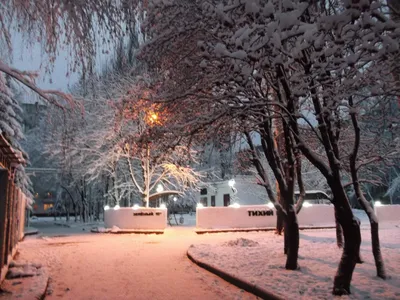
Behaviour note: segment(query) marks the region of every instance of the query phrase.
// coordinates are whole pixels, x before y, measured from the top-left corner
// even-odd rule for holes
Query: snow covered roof
[[[0,153],[4,158],[6,160],[12,164],[13,163],[19,164],[23,164],[26,162],[25,161],[22,156],[21,152],[14,149],[13,148],[1,133],[0,134]]]

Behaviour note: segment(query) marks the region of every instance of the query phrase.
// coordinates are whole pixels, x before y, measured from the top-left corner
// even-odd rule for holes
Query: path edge
[[[256,296],[266,300],[283,300],[286,299],[256,285],[234,276],[228,273],[221,269],[199,260],[193,257],[190,253],[190,247],[187,253],[187,257],[194,263],[200,267],[218,276],[228,282],[236,286],[241,289],[245,290],[250,293],[254,294]]]

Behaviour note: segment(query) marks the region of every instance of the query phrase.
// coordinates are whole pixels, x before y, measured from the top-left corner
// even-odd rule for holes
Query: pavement
[[[258,299],[258,297],[197,266],[187,258],[186,252],[190,245],[201,240],[218,242],[222,239],[216,235],[197,235],[191,227],[169,226],[162,235],[153,234],[147,235],[130,234],[126,235],[94,234],[87,232],[80,232],[75,228],[68,228],[51,224],[43,224],[39,222],[34,225],[40,230],[37,235],[28,237],[19,245],[20,251],[20,257],[16,257],[16,261],[27,262],[39,261],[43,263],[40,274],[26,278],[21,278],[4,281],[2,287],[5,292],[1,294],[0,299],[94,299],[98,300],[107,299],[133,299],[142,300],[188,299],[231,300],[236,299],[249,300]],[[231,239],[227,235],[224,239]]]
[[[82,293],[89,291],[74,280],[75,276],[94,278],[94,272],[85,277],[85,272],[93,268],[97,268],[98,261],[102,261],[103,267],[96,272],[120,273],[121,269],[112,270],[114,264],[113,260],[120,256],[129,257],[133,253],[124,253],[127,246],[137,256],[142,256],[142,260],[136,261],[133,269],[125,265],[123,272],[129,274],[128,278],[140,278],[148,267],[147,262],[152,261],[156,267],[151,273],[152,281],[165,281],[164,271],[172,268],[176,274],[185,274],[186,285],[191,286],[192,282],[199,281],[209,286],[183,293],[175,290],[164,291],[170,296],[162,299],[178,299],[183,296],[194,295],[202,295],[208,299],[233,299],[228,295],[235,295],[235,299],[254,299],[258,297],[265,299],[282,299],[272,292],[248,282],[244,279],[228,273],[193,256],[190,251],[190,244],[204,242],[209,243],[231,238],[241,232],[204,234],[198,235],[194,227],[169,227],[159,238],[154,235],[148,235],[149,239],[138,235],[128,235],[126,239],[122,237],[114,239],[109,235],[91,234],[90,227],[94,224],[88,224],[84,226],[63,226],[46,221],[39,221],[25,231],[26,236],[36,234],[28,239],[39,239],[40,248],[36,242],[34,248],[29,250],[29,253],[37,252],[42,255],[41,259],[45,260],[49,256],[62,265],[54,266],[50,263],[47,267],[34,265],[17,254],[10,270],[20,272],[21,276],[4,280],[1,285],[0,299],[43,299],[53,292],[52,277],[57,284],[53,286],[62,286],[59,290],[55,287],[53,295],[57,294],[57,298],[80,299],[78,289]],[[60,248],[60,253],[55,254],[51,249],[59,245],[75,245],[79,245],[79,250],[72,258],[70,251],[65,252],[64,248]],[[209,275],[202,273],[200,277],[196,268],[181,259],[183,255],[200,268],[217,276],[227,283],[223,284]],[[143,289],[143,299],[158,299],[160,295],[155,296],[154,292],[147,295],[148,291]],[[176,287],[182,283],[182,275],[181,278],[166,277]],[[102,249],[102,253],[87,256],[85,252],[93,252],[91,245],[96,244],[95,249]],[[82,270],[79,261],[86,263],[92,257],[96,259]],[[110,254],[103,242],[115,244]],[[156,257],[154,253],[165,253],[162,258]],[[117,291],[110,290],[109,294],[114,295]],[[122,297],[118,297],[114,299],[129,299]],[[76,261],[78,266],[71,265]],[[113,284],[120,285],[118,280]],[[27,273],[28,277],[20,277]],[[67,272],[73,272],[69,277]],[[168,255],[164,252],[168,249]],[[94,296],[97,300],[99,295]],[[69,266],[66,270],[64,266]],[[64,284],[64,280],[69,282]],[[231,287],[235,286],[237,290]],[[28,255],[32,260],[32,256]]]

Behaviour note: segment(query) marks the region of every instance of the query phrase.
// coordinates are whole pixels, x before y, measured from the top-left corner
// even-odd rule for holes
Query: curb
[[[31,229],[33,230],[25,231],[24,232],[24,237],[27,236],[31,235],[35,235],[39,233],[39,230],[37,229]]]
[[[269,228],[251,228],[233,229],[202,229],[196,230],[194,231],[198,234],[213,233],[219,233],[238,232],[248,232],[267,231],[273,231],[277,228],[273,227]]]
[[[187,252],[187,257],[195,264],[220,277],[226,281],[237,287],[255,295],[256,296],[266,300],[282,300],[285,299],[281,297],[254,284],[248,282],[232,275],[222,270],[208,264],[195,259],[189,252],[190,248]]]
[[[155,234],[159,235],[160,234],[164,234],[164,231],[157,230],[153,231],[145,230],[128,230],[118,231],[114,232],[110,231],[101,232],[96,229],[91,229],[91,232],[94,233],[112,234]]]
[[[70,228],[72,227],[68,224],[64,223],[54,222],[54,225],[68,228]]]
[[[275,231],[277,227],[267,227],[265,228],[248,228],[228,229],[199,229],[194,231],[198,234],[213,233],[219,233],[238,232],[254,232],[265,231],[263,232],[270,231]],[[329,229],[334,229],[337,227],[333,226],[306,226],[302,227],[299,227],[299,230],[310,230]]]

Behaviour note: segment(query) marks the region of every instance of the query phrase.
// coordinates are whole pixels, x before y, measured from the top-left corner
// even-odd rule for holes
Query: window
[[[53,207],[55,205],[51,204],[44,204],[44,210],[47,211],[48,209]]]
[[[203,195],[207,195],[207,190],[208,189],[204,188],[200,190],[200,194]]]
[[[201,197],[200,199],[200,203],[205,207],[209,206],[208,205],[208,201],[207,197]]]
[[[211,206],[214,207],[215,207],[215,196],[211,196]]]

